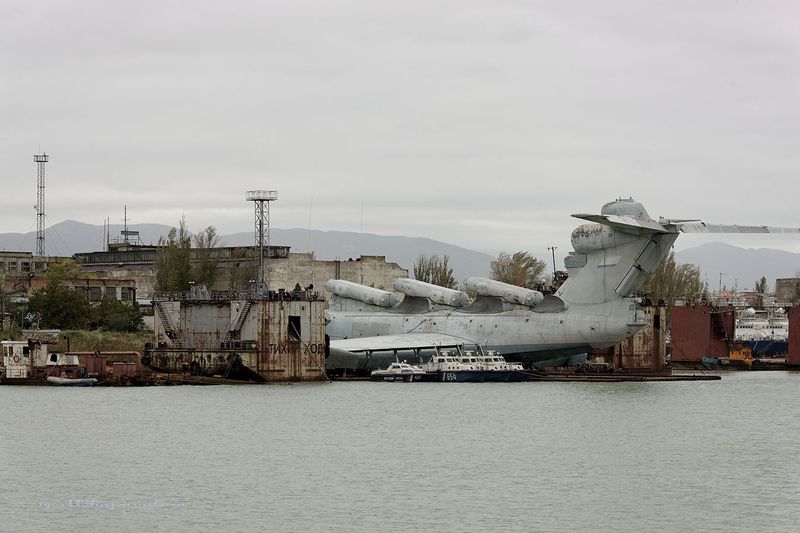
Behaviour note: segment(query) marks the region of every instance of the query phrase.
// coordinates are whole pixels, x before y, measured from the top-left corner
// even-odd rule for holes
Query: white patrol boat
[[[371,372],[370,381],[385,381],[392,382],[396,381],[405,382],[421,381],[422,376],[426,373],[422,368],[406,363],[395,362],[390,364],[388,368],[384,370],[375,370]]]

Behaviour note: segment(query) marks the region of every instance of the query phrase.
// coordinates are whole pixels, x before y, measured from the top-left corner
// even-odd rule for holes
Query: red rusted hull
[[[671,338],[672,354],[670,359],[674,362],[700,362],[703,357],[710,357],[727,358],[729,354],[729,347],[735,331],[735,310],[731,307],[714,308],[704,304],[677,306],[672,308]]]

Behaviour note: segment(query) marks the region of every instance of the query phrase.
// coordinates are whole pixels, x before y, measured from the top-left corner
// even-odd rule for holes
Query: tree
[[[94,319],[91,321],[93,326],[110,331],[133,332],[140,330],[143,324],[142,315],[137,306],[125,303],[110,297],[104,296],[99,305],[93,309]]]
[[[193,279],[196,283],[206,285],[209,289],[213,286],[216,276],[218,258],[212,256],[211,249],[218,246],[220,239],[214,226],[209,226],[196,235],[194,239],[197,253],[197,261],[193,271]]]
[[[166,238],[160,237],[158,244],[160,248],[155,260],[156,278],[156,290],[163,292],[188,290],[193,277],[191,265],[191,238],[186,226],[185,217],[181,217],[178,228],[173,227]]]
[[[56,263],[50,263],[44,275],[45,278],[51,280],[62,281],[68,279],[79,279],[81,276],[81,265],[70,259],[66,259]]]
[[[671,320],[671,310],[676,299],[693,300],[699,300],[708,294],[708,287],[701,277],[701,272],[697,266],[689,264],[676,264],[673,250],[669,255],[644,282],[641,292],[655,301],[663,301],[667,308],[667,325]]]
[[[449,257],[445,254],[441,260],[437,254],[429,257],[425,255],[420,255],[414,264],[413,269],[414,278],[418,280],[449,288],[456,288],[457,283],[453,275],[453,269],[448,265],[449,261]]]
[[[36,314],[39,319],[39,327],[59,329],[83,329],[88,326],[91,313],[91,306],[84,293],[69,288],[59,281],[53,280],[44,287],[36,290],[30,297],[28,311]]]
[[[536,287],[537,283],[537,278],[541,275],[545,268],[545,262],[532,256],[529,252],[523,251],[518,251],[512,255],[506,252],[501,252],[496,259],[492,261],[490,265],[493,279],[498,281],[532,289]]]
[[[166,238],[161,237],[158,244],[160,248],[155,260],[156,280],[155,289],[162,292],[185,291],[189,289],[192,282],[212,287],[216,278],[218,258],[213,256],[210,250],[219,244],[220,239],[214,226],[209,226],[197,234],[194,238],[196,257],[195,266],[192,265],[192,237],[186,226],[185,217],[181,217],[178,228],[172,227]]]
[[[0,272],[0,336],[3,340],[10,339],[15,340],[21,332],[21,327],[15,322],[13,318],[16,314],[16,306],[8,296],[4,289],[5,281],[4,273]]]
[[[757,309],[764,309],[764,298],[768,290],[766,277],[762,277],[760,280],[756,282],[755,287],[755,292],[757,293],[756,306]]]

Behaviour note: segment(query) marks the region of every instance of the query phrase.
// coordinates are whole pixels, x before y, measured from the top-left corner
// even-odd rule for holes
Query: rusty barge
[[[271,291],[259,283],[247,291],[211,291],[200,285],[186,292],[156,294],[153,299],[155,318],[155,344],[146,346],[142,362],[160,375],[171,377],[178,383],[196,377],[206,382],[264,382],[326,381],[325,360],[328,349],[325,331],[324,302],[319,293],[313,290]]]
[[[2,351],[2,358],[0,366],[0,384],[5,385],[107,385],[136,385],[147,384],[143,379],[139,352],[134,351],[92,352],[53,352],[49,350],[50,344],[37,339],[29,339],[22,341],[3,340],[0,344]]]

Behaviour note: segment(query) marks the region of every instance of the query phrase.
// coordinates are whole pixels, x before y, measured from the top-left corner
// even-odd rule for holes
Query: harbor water
[[[121,388],[0,387],[0,479],[0,531],[714,531],[796,531],[800,522],[800,415],[800,372],[726,373],[720,382],[454,384],[345,382],[305,385]]]

